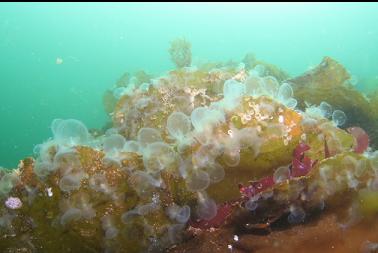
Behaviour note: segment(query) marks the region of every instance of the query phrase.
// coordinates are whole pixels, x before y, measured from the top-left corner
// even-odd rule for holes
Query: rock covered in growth
[[[0,248],[12,252],[23,249],[27,252],[160,252],[183,240],[183,233],[194,220],[211,221],[216,216],[222,202],[231,202],[240,198],[238,184],[274,175],[275,180],[273,190],[280,189],[281,185],[295,185],[296,179],[289,182],[283,176],[292,163],[293,153],[298,145],[305,142],[312,148],[306,151],[306,158],[324,165],[332,157],[345,157],[355,144],[354,136],[339,128],[349,115],[339,109],[333,110],[329,103],[324,102],[299,110],[297,106],[296,90],[290,82],[283,82],[280,71],[262,71],[261,65],[249,63],[249,70],[242,64],[227,64],[212,68],[181,67],[164,76],[154,79],[140,72],[132,76],[124,76],[116,87],[105,96],[114,101],[107,105],[112,117],[112,126],[103,134],[91,134],[80,121],[71,119],[56,119],[52,124],[53,138],[37,146],[35,159],[28,158],[22,161],[18,169],[13,171],[2,171],[0,182],[0,194],[4,204],[0,209],[0,229],[4,236],[0,243]],[[350,179],[347,169],[342,171],[341,180],[348,179],[350,184],[366,183],[367,178]],[[273,207],[282,207],[282,199],[289,199],[291,204],[291,192],[283,191]],[[304,183],[318,180],[298,174],[299,181]],[[320,184],[317,189],[321,193],[327,192],[329,184]],[[371,199],[371,195],[363,194],[365,200]],[[335,159],[335,167],[342,161]],[[298,167],[303,162],[299,155]],[[315,203],[322,198],[313,198]]]
[[[345,124],[341,127],[345,129],[349,127],[358,126],[362,127],[371,137],[373,147],[377,149],[378,141],[378,117],[376,101],[373,94],[368,98],[353,87],[351,83],[351,79],[350,75],[342,65],[329,57],[325,57],[319,65],[300,76],[287,80],[292,86],[298,100],[298,104],[299,108],[303,109],[313,104],[318,105],[322,102],[327,102],[335,110],[342,110],[348,117]]]
[[[2,250],[12,252],[23,248],[27,252],[140,252],[147,250],[158,251],[178,241],[178,236],[190,214],[190,207],[185,203],[191,203],[194,199],[193,194],[184,189],[172,193],[170,189],[182,189],[181,179],[172,174],[157,178],[144,170],[142,158],[136,153],[123,151],[123,136],[113,134],[96,139],[88,135],[81,122],[74,120],[55,120],[52,125],[54,138],[40,145],[36,150],[38,156],[36,160],[29,158],[22,161],[17,170],[3,172],[0,183],[1,197],[4,205],[1,209],[1,232],[3,236],[0,246]]]
[[[163,141],[171,145],[179,155],[182,162],[181,171],[184,176],[188,176],[189,186],[193,189],[209,188],[210,195],[218,201],[224,201],[237,197],[239,193],[235,185],[240,182],[256,179],[269,173],[279,166],[289,164],[294,147],[302,140],[306,140],[320,152],[323,148],[326,138],[333,153],[348,150],[353,143],[352,137],[329,122],[321,115],[295,111],[296,103],[291,86],[287,83],[280,83],[272,76],[258,76],[255,72],[247,73],[245,69],[226,68],[222,70],[213,70],[209,71],[191,69],[170,72],[168,76],[154,80],[147,91],[136,91],[132,96],[126,95],[120,98],[113,115],[114,126],[120,134],[144,146],[149,142]],[[202,179],[199,185],[194,184],[192,179],[199,178],[199,174]],[[217,72],[216,78],[210,77]]]

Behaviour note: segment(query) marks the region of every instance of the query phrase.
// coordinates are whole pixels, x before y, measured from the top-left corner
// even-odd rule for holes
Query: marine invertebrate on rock
[[[81,122],[77,120],[73,119],[61,120],[63,119],[55,119],[52,123],[51,127],[54,137],[54,139],[57,143],[69,146],[72,146],[81,144],[85,144],[89,137],[89,134],[87,129],[85,125]]]
[[[11,209],[16,209],[21,208],[22,204],[22,201],[17,197],[9,197],[5,202],[6,207],[10,208]]]

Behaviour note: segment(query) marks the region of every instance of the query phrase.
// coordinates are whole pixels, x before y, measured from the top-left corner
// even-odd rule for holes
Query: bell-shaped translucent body
[[[139,153],[141,150],[139,143],[136,141],[130,140],[132,141],[126,141],[123,148],[123,151],[128,152],[130,152]]]
[[[163,142],[156,142],[148,145],[145,149],[143,155],[143,162],[145,167],[148,172],[155,173],[165,169],[170,169],[177,165],[178,165],[178,160],[177,155],[170,145]]]
[[[201,132],[210,129],[216,125],[225,122],[225,117],[224,113],[219,110],[211,108],[202,107],[198,107],[192,111],[191,116],[191,121],[196,131]]]
[[[283,182],[289,179],[290,177],[290,170],[288,166],[282,166],[278,168],[277,168],[273,175],[273,179],[275,183],[278,183]]]
[[[136,172],[132,173],[128,181],[131,186],[132,186],[139,196],[145,196],[146,194],[150,194],[156,187],[160,187],[161,185],[161,181],[157,179],[156,179],[149,174],[144,171],[134,171]]]
[[[266,70],[264,65],[258,64],[249,72],[251,72],[250,74],[252,75],[261,77],[265,75]]]
[[[209,174],[201,170],[193,170],[193,172],[188,176],[186,180],[187,188],[192,191],[200,191],[204,190],[209,186],[210,182],[210,179]]]
[[[82,218],[82,211],[80,209],[76,208],[70,208],[62,215],[60,219],[60,223],[63,225],[65,225],[71,221],[76,221]]]
[[[44,161],[36,161],[36,162],[33,169],[36,175],[41,178],[45,178],[53,169],[53,167],[51,163]]]
[[[335,126],[340,126],[344,125],[344,124],[346,121],[346,116],[344,112],[340,110],[335,110],[332,115],[332,121],[337,125]]]
[[[332,109],[331,105],[324,101],[322,101],[319,106],[320,111],[321,110],[323,117],[328,118],[330,118],[332,115]]]
[[[227,166],[232,167],[236,167],[240,162],[240,150],[238,149],[229,149],[227,147],[222,157],[222,159]]]
[[[206,220],[210,220],[216,216],[217,212],[217,205],[215,201],[207,196],[201,193],[199,193],[197,209],[197,214],[199,217],[200,218]]]
[[[254,96],[261,95],[263,92],[264,83],[262,79],[260,77],[253,75],[251,77],[250,75],[246,81],[245,80],[246,89],[246,93],[249,95]]]
[[[113,134],[111,135],[106,137],[103,145],[105,153],[112,153],[116,152],[120,150],[124,147],[125,142],[125,138],[122,135],[118,134]]]
[[[68,148],[70,149],[64,148],[60,148],[58,152],[56,154],[53,160],[53,166],[52,171],[59,169],[63,175],[67,175],[65,174],[80,172],[81,170],[81,163],[77,154],[74,149]]]
[[[168,207],[167,212],[168,212],[168,216],[173,220],[175,220],[180,223],[185,223],[189,220],[190,214],[190,207],[187,205],[185,205],[181,207],[175,204],[171,205],[173,206]]]
[[[238,105],[240,99],[246,92],[246,88],[245,84],[232,79],[225,81],[223,89],[224,100],[223,100],[225,108],[231,110]]]
[[[255,209],[258,207],[258,203],[257,201],[258,199],[254,197],[251,198],[247,201],[245,203],[245,208],[251,211],[257,210]]]
[[[59,182],[59,186],[62,191],[68,192],[79,189],[81,186],[81,181],[84,177],[84,174],[67,174],[61,178]]]
[[[289,214],[287,219],[290,224],[298,224],[304,222],[306,215],[305,211],[299,206],[295,206],[294,205],[290,206],[290,214]]]
[[[212,163],[214,164],[209,165],[205,168],[203,168],[209,176],[211,182],[214,183],[219,182],[224,179],[225,173],[224,169],[223,168],[220,164],[216,163]]]
[[[297,100],[293,98],[294,92],[293,94],[293,90],[290,84],[286,83],[282,83],[278,90],[277,96],[278,100],[285,104],[287,107],[291,108],[295,108],[297,104]]]
[[[279,83],[275,77],[271,76],[267,76],[263,78],[264,86],[266,92],[268,96],[274,97],[276,96],[279,88]]]
[[[138,131],[137,138],[137,139],[139,143],[143,148],[152,143],[161,141],[162,140],[161,135],[159,131],[153,128],[142,128]]]
[[[293,90],[290,84],[286,83],[283,83],[279,88],[277,96],[281,101],[285,101],[293,97]]]
[[[70,146],[81,144],[85,144],[88,140],[89,136],[89,133],[85,125],[80,121],[73,119],[61,120],[63,119],[55,119],[52,123],[51,127],[53,134],[55,142],[56,141],[60,144],[64,144]]]
[[[173,137],[178,140],[182,140],[191,130],[191,122],[189,117],[183,113],[181,112],[174,112],[168,117],[167,122],[167,129],[170,135]]]

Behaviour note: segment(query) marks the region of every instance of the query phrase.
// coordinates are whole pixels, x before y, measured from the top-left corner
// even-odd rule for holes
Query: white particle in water
[[[63,63],[63,59],[59,57],[57,57],[56,60],[56,64],[59,65]]]
[[[51,187],[46,189],[47,193],[48,196],[51,197],[53,196],[52,188]]]
[[[283,115],[279,115],[279,118],[278,119],[279,123],[284,123],[284,119]]]
[[[233,132],[230,128],[228,131],[228,135],[231,137],[233,137]]]

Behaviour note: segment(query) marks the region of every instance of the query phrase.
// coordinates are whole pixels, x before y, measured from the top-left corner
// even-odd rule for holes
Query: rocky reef
[[[378,178],[377,125],[378,120],[377,95],[364,96],[349,83],[349,74],[339,63],[328,57],[312,70],[294,79],[274,65],[258,60],[250,53],[239,63],[209,63],[197,67],[191,66],[191,45],[182,38],[172,43],[169,53],[177,68],[164,76],[154,77],[142,71],[133,74],[125,73],[112,89],[105,92],[103,102],[111,120],[102,130],[89,131],[81,121],[72,119],[56,119],[51,123],[52,138],[36,146],[35,156],[20,161],[18,168],[11,170],[2,169],[0,177],[0,218],[0,252],[108,252],[127,253],[150,252],[300,252],[305,248],[311,250],[318,246],[325,252],[372,252],[377,249]],[[340,242],[341,234],[353,238],[346,244]]]

